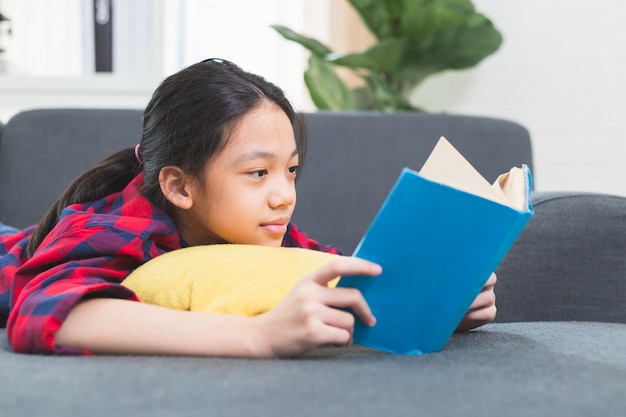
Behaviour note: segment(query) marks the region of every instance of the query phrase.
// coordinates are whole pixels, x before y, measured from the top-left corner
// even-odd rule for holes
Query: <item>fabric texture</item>
[[[172,416],[287,417],[299,416],[400,417],[430,416],[443,417],[503,416],[510,417],[559,416],[576,417],[623,417],[626,403],[626,325],[612,323],[562,322],[492,324],[475,331],[454,334],[441,352],[427,355],[390,355],[359,346],[319,348],[293,360],[263,360],[130,355],[85,357],[52,357],[45,355],[16,355],[9,350],[4,335],[0,335],[0,414],[10,416],[168,417]]]
[[[224,244],[220,245],[198,246],[172,251],[147,262],[129,275],[122,284],[130,289],[144,302],[174,309],[251,316],[267,312],[283,300],[302,276],[331,261],[339,255],[293,247],[272,247],[249,245]],[[329,286],[335,286],[338,279],[329,282]]]
[[[130,109],[34,109],[20,112],[11,118],[4,127],[0,152],[0,188],[4,196],[0,199],[0,222],[22,229],[37,222],[72,180],[85,170],[119,149],[134,146],[140,142],[142,129],[142,110]]]
[[[0,223],[0,235],[13,234],[19,232],[19,229]]]
[[[532,198],[535,214],[496,271],[498,282],[495,289],[498,308],[496,320],[500,322],[533,321],[559,321],[582,320],[626,323],[626,197],[584,192],[533,192]]]
[[[97,202],[72,205],[64,210],[58,223],[30,259],[25,259],[23,249],[27,242],[23,241],[9,252],[9,257],[17,258],[20,250],[19,264],[1,269],[2,292],[11,291],[9,306],[10,313],[7,325],[7,334],[16,352],[40,352],[79,353],[68,349],[54,347],[54,335],[73,306],[82,299],[88,296],[123,298],[137,300],[136,296],[127,288],[120,285],[121,281],[133,270],[143,263],[167,251],[180,248],[183,243],[171,220],[138,192],[143,179],[139,176],[120,193],[113,194]]]

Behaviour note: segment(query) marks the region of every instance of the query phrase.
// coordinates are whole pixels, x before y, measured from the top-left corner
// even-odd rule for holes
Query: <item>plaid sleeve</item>
[[[86,297],[110,297],[137,300],[134,293],[120,284],[130,271],[157,254],[151,254],[144,249],[145,240],[136,234],[111,227],[110,225],[88,225],[77,222],[60,235],[51,234],[42,244],[33,257],[18,269],[14,277],[12,306],[7,325],[7,335],[14,351],[18,352],[90,354],[89,352],[55,346],[55,334],[74,305]]]
[[[19,231],[19,230],[13,227],[0,223],[0,243],[2,240],[3,235],[12,235],[20,232]]]
[[[0,327],[5,328],[10,309],[10,301],[12,292],[13,278],[17,270],[27,257],[26,254],[26,248],[28,244],[30,236],[35,226],[20,231],[16,231],[5,229],[0,232]]]
[[[282,246],[287,247],[297,247],[335,254],[342,254],[341,250],[332,246],[322,245],[307,236],[307,234],[297,229],[296,224],[290,223],[286,234],[283,240]]]

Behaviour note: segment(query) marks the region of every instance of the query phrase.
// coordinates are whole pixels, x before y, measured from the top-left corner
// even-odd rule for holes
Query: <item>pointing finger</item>
[[[378,275],[382,272],[382,268],[378,265],[372,262],[360,258],[352,257],[342,256],[326,264],[307,275],[308,279],[321,285],[325,285],[330,281],[342,275],[364,275],[373,276]]]

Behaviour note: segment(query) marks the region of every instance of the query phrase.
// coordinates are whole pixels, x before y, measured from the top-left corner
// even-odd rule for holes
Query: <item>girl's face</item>
[[[226,147],[207,165],[204,176],[204,188],[197,181],[193,184],[191,194],[193,201],[191,208],[180,213],[181,224],[178,228],[183,238],[190,245],[225,243],[252,244],[271,246],[280,246],[296,204],[295,180],[298,169],[298,155],[292,126],[286,114],[276,104],[264,103],[243,117],[232,131]]]

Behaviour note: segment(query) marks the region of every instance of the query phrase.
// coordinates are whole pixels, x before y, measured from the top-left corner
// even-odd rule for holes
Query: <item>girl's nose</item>
[[[296,196],[295,183],[292,178],[286,178],[281,180],[277,181],[270,195],[269,199],[269,203],[270,207],[275,208],[282,206],[289,206],[294,204]]]

